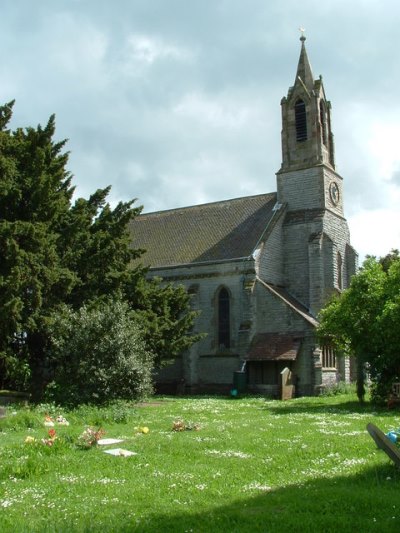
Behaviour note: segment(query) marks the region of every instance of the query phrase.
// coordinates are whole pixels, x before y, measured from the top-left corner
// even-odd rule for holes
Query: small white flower
[[[9,500],[5,500],[1,501],[1,506],[4,507],[8,507],[12,505],[12,502]]]

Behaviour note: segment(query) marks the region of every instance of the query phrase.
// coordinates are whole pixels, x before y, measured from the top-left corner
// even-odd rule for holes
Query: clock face
[[[334,181],[330,183],[329,190],[330,197],[332,202],[335,206],[338,204],[340,196],[338,184]]]

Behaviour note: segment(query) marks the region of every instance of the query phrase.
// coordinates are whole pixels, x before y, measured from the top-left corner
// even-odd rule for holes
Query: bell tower
[[[277,175],[277,198],[279,203],[286,206],[286,215],[284,225],[284,260],[285,282],[290,292],[316,314],[332,292],[341,290],[346,287],[351,276],[356,268],[356,255],[349,243],[349,233],[343,210],[343,178],[336,172],[335,165],[334,140],[331,125],[331,104],[326,98],[322,77],[315,80],[305,46],[305,37],[303,33],[300,39],[301,47],[294,85],[289,88],[287,96],[281,99],[282,119],[282,163]]]
[[[326,98],[321,75],[318,80],[314,80],[311,67],[305,46],[305,37],[301,36],[301,51],[294,86],[289,88],[288,95],[281,100],[282,111],[282,170],[294,170],[319,164],[323,164],[335,171],[334,146],[333,136],[331,128],[331,104]]]

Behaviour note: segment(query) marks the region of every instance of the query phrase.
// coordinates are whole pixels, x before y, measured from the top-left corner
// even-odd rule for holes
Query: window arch
[[[221,350],[230,348],[230,296],[228,290],[225,288],[221,288],[218,294],[218,346]]]
[[[301,142],[307,140],[307,131],[306,108],[305,104],[303,100],[300,99],[296,101],[295,108],[295,115],[296,137],[296,141]]]
[[[319,108],[320,114],[320,118],[322,137],[322,141],[325,146],[327,146],[327,134],[326,115],[325,108],[323,100],[320,100]]]

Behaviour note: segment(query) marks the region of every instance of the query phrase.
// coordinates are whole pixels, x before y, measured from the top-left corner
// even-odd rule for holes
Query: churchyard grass
[[[0,531],[62,531],[215,532],[396,531],[400,522],[400,472],[382,451],[378,450],[365,429],[369,421],[386,431],[400,426],[400,411],[376,410],[368,404],[360,406],[352,394],[320,398],[304,398],[283,402],[247,397],[237,399],[219,398],[154,398],[146,405],[137,406],[120,403],[104,409],[84,407],[68,412],[49,406],[9,408],[5,419],[0,420]],[[82,448],[76,446],[77,439],[87,425],[104,428],[106,438],[119,438],[125,441],[115,446]],[[41,443],[40,439],[48,437],[49,428],[43,425],[45,414],[55,417],[61,413],[69,422],[69,426],[54,426],[57,437],[50,446]],[[103,449],[118,447],[137,453],[130,457],[107,455]],[[33,437],[35,442],[25,443],[26,437]]]

